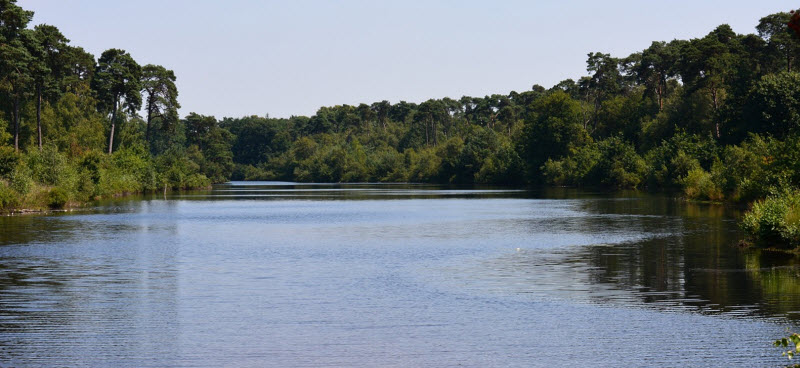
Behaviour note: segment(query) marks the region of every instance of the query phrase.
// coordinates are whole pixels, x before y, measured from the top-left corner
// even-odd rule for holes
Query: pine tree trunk
[[[428,123],[426,120],[425,125],[425,130],[426,142],[426,146],[429,146],[429,140],[428,127]]]
[[[13,105],[13,109],[14,113],[13,112],[14,128],[14,143],[15,151],[19,151],[19,127],[20,123],[19,110],[19,97],[14,97]]]
[[[713,86],[711,90],[712,94],[712,98],[713,106],[715,112],[718,111],[719,106],[718,103],[718,96],[717,89]],[[721,137],[720,130],[719,121],[715,121],[715,134],[718,139]]]
[[[40,151],[43,149],[42,138],[41,115],[41,111],[42,97],[41,87],[39,87],[37,91],[38,96],[37,101],[37,126],[38,146]]]
[[[150,137],[151,127],[152,113],[150,108],[148,106],[148,112],[146,126],[146,133],[145,137],[146,143],[149,148],[150,145]],[[163,118],[162,120],[162,127],[163,125]]]
[[[430,119],[431,131],[431,133],[433,137],[433,144],[435,148],[438,145],[437,128],[437,123],[432,116]]]
[[[659,83],[659,86],[657,90],[659,107],[659,112],[663,110],[663,97],[664,89],[663,84]]]
[[[108,154],[112,154],[113,150],[113,144],[115,129],[115,122],[117,113],[118,105],[118,101],[115,101],[111,119],[111,127],[109,139]]]

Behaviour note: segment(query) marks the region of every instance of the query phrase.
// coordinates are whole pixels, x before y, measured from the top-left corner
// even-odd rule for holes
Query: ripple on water
[[[584,194],[550,199],[524,191],[488,189],[471,190],[409,185],[302,185],[291,183],[233,183],[212,191],[178,195],[169,200],[117,201],[82,214],[0,219],[0,366],[74,366],[157,367],[252,366],[257,367],[426,366],[525,367],[580,366],[749,367],[783,363],[768,342],[780,334],[799,308],[793,263],[727,249],[736,229],[726,214],[657,197],[600,198]]]

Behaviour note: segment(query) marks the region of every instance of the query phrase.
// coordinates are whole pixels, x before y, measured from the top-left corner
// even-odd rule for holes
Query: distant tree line
[[[491,96],[432,99],[418,104],[404,101],[322,107],[311,117],[297,116],[286,119],[253,116],[221,121],[220,126],[232,133],[233,178],[339,182],[366,181],[397,181],[466,184],[482,183],[506,185],[539,184],[683,190],[689,198],[749,200],[766,196],[772,189],[800,184],[800,160],[795,159],[800,123],[800,74],[796,73],[800,41],[787,26],[791,13],[777,13],[761,18],[755,34],[739,35],[723,24],[701,38],[652,43],[648,48],[622,58],[599,52],[588,53],[586,77],[565,80],[548,89],[535,84],[530,91]]]

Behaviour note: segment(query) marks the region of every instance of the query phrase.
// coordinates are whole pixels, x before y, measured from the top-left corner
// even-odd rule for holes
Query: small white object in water
[[[519,252],[521,251],[521,248],[517,247],[519,248],[516,248],[516,251]]]

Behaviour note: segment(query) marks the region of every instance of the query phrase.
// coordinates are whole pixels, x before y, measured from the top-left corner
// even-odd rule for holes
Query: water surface
[[[103,203],[92,209],[64,215],[0,217],[0,366],[231,367],[452,366],[488,367],[616,366],[733,367],[778,366],[784,362],[770,342],[796,324],[800,303],[797,261],[788,256],[738,250],[737,210],[636,193],[606,194],[562,190],[532,191],[497,188],[447,188],[418,185],[309,185],[267,182],[220,185],[211,190]]]

